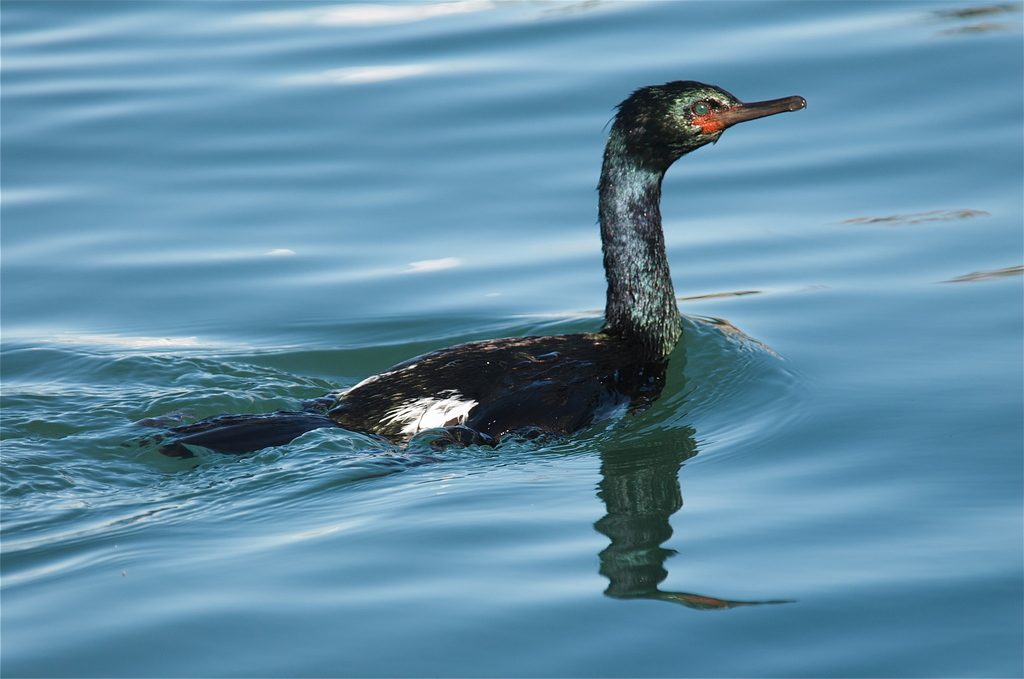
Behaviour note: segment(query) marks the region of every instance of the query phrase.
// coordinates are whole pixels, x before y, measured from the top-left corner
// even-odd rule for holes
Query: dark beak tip
[[[795,111],[807,108],[807,103],[805,98],[800,96],[795,96],[791,98],[789,110],[791,111]]]

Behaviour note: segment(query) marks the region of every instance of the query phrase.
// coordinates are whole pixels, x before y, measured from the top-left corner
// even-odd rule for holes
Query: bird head
[[[664,170],[681,156],[709,143],[716,142],[726,129],[738,123],[805,108],[807,103],[802,97],[794,96],[753,103],[744,103],[730,93],[718,87],[694,81],[675,81],[662,85],[645,87],[636,91],[619,105],[613,129],[620,134],[630,153],[656,169]]]

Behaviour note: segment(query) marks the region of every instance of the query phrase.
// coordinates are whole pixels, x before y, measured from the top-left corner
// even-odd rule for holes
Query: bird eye
[[[692,105],[692,110],[694,114],[699,115],[704,115],[708,113],[710,109],[708,103],[703,101],[698,101]]]

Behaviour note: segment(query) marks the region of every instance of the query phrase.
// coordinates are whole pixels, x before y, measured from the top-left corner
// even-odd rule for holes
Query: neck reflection
[[[694,429],[685,426],[639,452],[636,448],[601,450],[601,480],[598,487],[598,496],[605,504],[606,514],[594,524],[595,529],[609,538],[609,546],[600,552],[600,573],[610,580],[604,594],[617,599],[650,599],[674,602],[694,609],[715,610],[788,601],[737,601],[688,592],[665,591],[658,588],[668,575],[664,562],[677,552],[662,546],[674,534],[669,518],[684,505],[678,474],[684,462],[698,453]]]

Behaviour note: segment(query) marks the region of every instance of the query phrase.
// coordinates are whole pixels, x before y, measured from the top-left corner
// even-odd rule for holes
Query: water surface
[[[464,2],[400,4],[40,2],[4,2],[2,21],[2,300],[2,675],[7,676],[1022,676],[1023,597],[1022,421],[1022,17],[1020,4],[784,2],[772,3]],[[604,294],[594,188],[612,107],[636,87],[674,79],[712,81],[748,101],[802,94],[809,109],[741,126],[673,167],[664,184],[665,237],[686,326],[662,399],[646,413],[560,440],[436,452],[421,444],[398,450],[341,430],[312,431],[289,445],[240,457],[207,454],[188,461],[161,456],[139,420],[192,421],[209,415],[291,408],[422,352],[469,339],[598,329]]]

